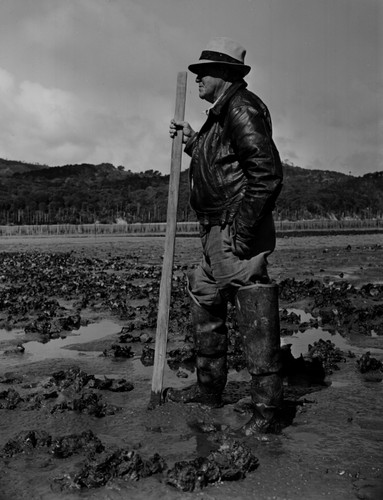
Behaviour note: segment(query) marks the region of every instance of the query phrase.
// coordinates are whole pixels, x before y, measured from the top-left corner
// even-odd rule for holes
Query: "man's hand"
[[[169,134],[172,139],[177,135],[177,131],[182,130],[183,136],[183,143],[185,144],[195,133],[195,132],[191,127],[189,123],[185,121],[177,121],[173,118],[170,122],[169,130]]]

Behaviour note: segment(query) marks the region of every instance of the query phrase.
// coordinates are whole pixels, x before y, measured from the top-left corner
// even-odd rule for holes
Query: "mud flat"
[[[270,257],[270,276],[279,284],[282,339],[287,359],[285,378],[286,408],[284,427],[281,434],[244,438],[238,430],[249,419],[247,375],[243,365],[233,310],[229,316],[231,370],[223,408],[211,410],[198,405],[165,404],[148,411],[152,371],[151,363],[164,237],[1,238],[0,242],[0,491],[0,500],[47,499],[212,499],[378,499],[383,498],[383,339],[383,249],[381,235],[345,235],[279,239],[276,252]],[[177,238],[167,365],[164,384],[182,387],[195,381],[188,304],[184,289],[186,272],[199,261],[200,247],[198,238]]]

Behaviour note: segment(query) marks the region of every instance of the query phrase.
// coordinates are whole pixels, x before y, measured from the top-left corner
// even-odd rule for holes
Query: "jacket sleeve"
[[[271,121],[267,111],[260,110],[250,105],[234,107],[229,112],[230,136],[240,164],[247,181],[245,191],[235,219],[236,232],[239,237],[246,239],[253,237],[253,230],[267,213],[271,212],[274,208],[276,200],[282,188],[283,173],[279,154],[272,139]]]
[[[189,139],[185,145],[184,152],[190,156],[192,156],[193,151],[196,140],[198,134],[196,131]]]

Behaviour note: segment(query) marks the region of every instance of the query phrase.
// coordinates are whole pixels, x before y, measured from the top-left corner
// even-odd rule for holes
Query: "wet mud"
[[[279,286],[285,399],[280,417],[283,427],[281,433],[246,437],[239,431],[251,416],[249,384],[233,308],[229,310],[229,375],[222,408],[210,409],[201,405],[168,403],[149,410],[158,298],[164,238],[57,238],[3,239],[0,243],[0,458],[0,499],[142,499],[160,498],[322,499],[379,499],[383,497],[383,423],[383,249],[379,235],[357,236],[288,238],[278,241],[278,248],[270,258],[270,275]],[[195,382],[195,361],[189,307],[185,290],[186,272],[198,262],[200,251],[198,238],[178,238],[175,255],[167,357],[164,386],[183,387]]]

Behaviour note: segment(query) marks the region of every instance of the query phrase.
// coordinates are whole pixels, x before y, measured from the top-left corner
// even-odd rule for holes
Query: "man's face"
[[[198,83],[199,91],[199,97],[212,103],[217,99],[221,92],[226,82],[225,77],[225,71],[220,68],[215,68],[210,66],[206,66],[206,68],[201,69],[197,75],[196,79],[196,83]]]

